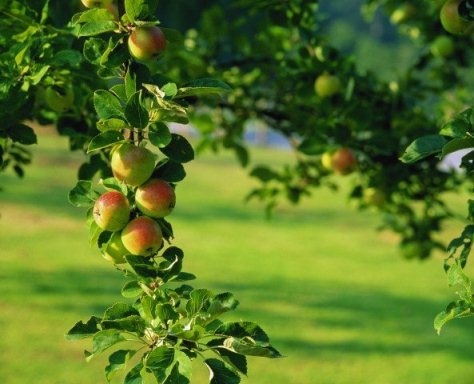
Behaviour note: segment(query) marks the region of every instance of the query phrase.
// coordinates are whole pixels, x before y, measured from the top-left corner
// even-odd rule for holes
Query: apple
[[[112,151],[111,160],[111,166],[113,174],[116,179],[124,182],[131,186],[138,186],[148,180],[152,174],[155,166],[155,158],[152,152],[145,148],[133,145],[132,143],[126,142],[127,143],[120,144]]]
[[[74,94],[73,90],[71,86],[59,87],[48,87],[44,92],[44,99],[47,106],[52,110],[59,113],[63,112],[70,108],[73,104],[74,100]]]
[[[140,61],[147,61],[159,55],[166,47],[166,38],[162,30],[156,26],[149,27],[138,27],[129,35],[128,42],[128,46],[131,56]]]
[[[102,194],[95,202],[93,208],[93,218],[96,223],[101,229],[109,231],[118,231],[125,227],[129,220],[130,216],[130,205],[126,196],[121,192],[113,190],[114,191],[108,191]]]
[[[112,0],[81,0],[82,4],[87,8],[105,8],[112,3]]]
[[[130,253],[125,247],[121,239],[121,232],[117,232],[119,231],[113,233],[107,245],[105,250],[102,255],[105,259],[114,263],[115,264],[122,264],[126,262],[125,256]]]
[[[161,218],[170,214],[175,206],[176,198],[174,188],[166,181],[159,179],[151,179],[146,182],[137,188],[135,195],[135,202],[138,209],[146,215],[156,218]]]
[[[355,169],[357,165],[357,160],[353,152],[347,148],[343,147],[338,149],[332,154],[331,160],[331,164],[333,171],[341,175],[346,175],[352,173]]]
[[[341,80],[336,76],[328,73],[323,73],[317,77],[314,84],[314,88],[317,95],[323,98],[329,97],[334,95],[340,92],[342,88]]]
[[[444,29],[448,32],[455,35],[464,35],[473,32],[474,28],[474,22],[466,20],[460,16],[459,11],[459,5],[464,0],[447,0],[441,8],[440,13],[440,21]]]
[[[411,4],[406,3],[402,5],[396,9],[391,13],[390,18],[391,23],[395,24],[399,24],[411,19],[416,13],[416,8]]]
[[[431,53],[436,57],[440,57],[445,58],[451,56],[454,52],[455,48],[453,40],[448,36],[443,35],[439,36],[431,43],[430,48]]]
[[[160,225],[153,219],[147,216],[139,216],[129,222],[121,232],[121,240],[126,249],[133,255],[150,256],[159,250],[163,242],[163,237]]]

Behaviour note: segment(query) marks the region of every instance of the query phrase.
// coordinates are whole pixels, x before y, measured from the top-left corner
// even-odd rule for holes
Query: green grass
[[[420,384],[471,383],[474,379],[474,346],[473,320],[467,319],[450,323],[439,337],[432,328],[433,317],[454,295],[447,287],[440,256],[424,262],[407,262],[397,255],[396,240],[391,234],[375,232],[379,220],[372,212],[358,213],[346,203],[344,195],[322,190],[298,207],[282,206],[270,222],[265,219],[262,207],[256,203],[244,204],[243,199],[253,183],[228,155],[217,157],[205,155],[187,166],[188,176],[177,188],[177,208],[170,218],[175,230],[175,243],[185,251],[185,270],[197,274],[194,286],[233,292],[242,303],[227,319],[255,320],[270,334],[274,345],[287,357],[277,360],[249,358],[249,376],[243,383],[268,384],[362,383],[367,384]],[[27,177],[21,181],[9,174],[0,174],[0,183],[5,189],[0,195],[0,238],[2,266],[0,270],[0,383],[5,384],[105,383],[103,372],[105,357],[86,364],[82,354],[90,342],[67,342],[63,335],[77,320],[85,320],[92,314],[100,315],[106,307],[119,300],[123,277],[88,245],[83,211],[67,204],[67,192],[75,184],[75,169],[81,155],[68,153],[66,141],[47,134],[41,134],[33,165],[27,169]],[[254,156],[266,161],[281,161],[288,154],[259,149]],[[193,384],[206,383],[207,372],[197,364]],[[450,236],[460,229],[460,225],[450,228]]]

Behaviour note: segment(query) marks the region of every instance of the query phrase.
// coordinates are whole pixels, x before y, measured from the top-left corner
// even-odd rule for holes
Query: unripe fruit
[[[341,175],[346,175],[352,173],[355,169],[357,165],[357,160],[354,154],[350,149],[346,148],[340,148],[333,153],[331,158],[332,168],[335,172]]]
[[[174,189],[170,184],[163,180],[159,179],[151,179],[146,182],[137,188],[135,195],[135,202],[138,209],[146,215],[157,218],[165,217],[170,214],[175,206],[176,198]]]
[[[125,227],[129,220],[130,216],[130,206],[127,197],[119,191],[108,191],[101,195],[94,204],[93,209],[93,218],[96,223],[101,229],[109,231],[118,231]]]
[[[152,152],[145,148],[136,146],[130,143],[123,143],[113,150],[111,158],[111,166],[113,174],[115,178],[126,183],[131,186],[138,186],[150,178],[153,172],[155,164],[155,158]]]
[[[60,113],[65,111],[70,108],[73,104],[74,100],[74,94],[73,90],[71,86],[67,86],[63,88],[49,87],[45,90],[44,97],[47,106],[52,110]]]
[[[443,35],[439,36],[431,43],[430,48],[431,53],[436,57],[440,57],[445,58],[451,56],[454,52],[455,48],[453,40],[448,36]]]
[[[81,0],[82,3],[85,7],[90,8],[102,8],[106,7],[112,3],[112,0]]]
[[[121,239],[126,249],[133,255],[150,256],[157,251],[158,251],[162,244],[163,238],[161,229],[158,223],[151,218],[146,216],[140,216],[130,221],[122,231],[121,235]]]
[[[153,26],[149,27],[137,27],[130,35],[128,39],[128,46],[131,56],[140,61],[147,61],[159,55],[166,47],[166,38],[163,32],[159,27]]]
[[[337,76],[327,73],[323,73],[317,77],[314,84],[314,88],[317,95],[323,98],[329,97],[334,95],[340,92],[342,88],[342,85],[339,78]]]
[[[125,247],[121,239],[121,232],[114,232],[106,247],[106,248],[103,254],[103,258],[116,264],[122,264],[126,262],[125,256],[130,253]]]
[[[455,35],[464,35],[473,32],[474,28],[474,22],[466,20],[461,17],[459,13],[459,6],[462,0],[447,0],[443,5],[440,11],[440,21],[444,29],[448,32]]]

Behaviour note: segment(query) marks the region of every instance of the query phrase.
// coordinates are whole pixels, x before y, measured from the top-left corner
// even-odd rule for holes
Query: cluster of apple
[[[156,219],[163,218],[171,213],[176,203],[176,198],[173,186],[164,180],[153,176],[155,165],[155,156],[150,150],[142,146],[137,146],[130,142],[126,142],[118,145],[112,150],[110,159],[112,172],[116,180],[121,183],[125,183],[131,192],[127,195],[116,189],[109,190],[100,195],[94,203],[92,211],[92,217],[99,228],[112,233],[103,253],[105,258],[117,264],[125,263],[125,255],[143,256],[147,257],[152,256],[163,246],[163,235],[160,224]]]

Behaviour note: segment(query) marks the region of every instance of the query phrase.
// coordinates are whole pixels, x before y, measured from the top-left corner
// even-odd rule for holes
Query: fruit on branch
[[[471,33],[474,31],[474,22],[465,19],[461,17],[459,10],[460,3],[464,0],[447,0],[443,5],[440,11],[440,21],[444,29],[448,32],[455,35],[463,35]]]
[[[430,50],[434,57],[438,57],[445,58],[451,56],[454,52],[455,48],[454,44],[453,39],[445,35],[441,35],[436,38],[430,45]]]
[[[331,165],[334,172],[341,175],[346,175],[352,173],[355,169],[357,165],[357,159],[354,153],[349,148],[343,147],[338,149],[332,154],[331,159]]]
[[[174,189],[168,182],[160,179],[151,179],[146,182],[137,188],[135,195],[135,202],[138,209],[146,215],[157,218],[161,218],[170,214],[175,206],[176,201],[176,197]]]
[[[114,191],[108,191],[102,194],[95,202],[93,208],[93,218],[96,223],[101,229],[109,231],[118,231],[125,227],[130,218],[130,205],[126,196],[121,192],[113,190]]]
[[[329,97],[334,95],[340,92],[342,88],[342,85],[340,80],[336,75],[332,75],[328,73],[323,73],[317,77],[314,84],[314,88],[317,95],[323,98]]]
[[[160,249],[163,242],[163,237],[160,225],[153,219],[147,216],[139,216],[129,222],[122,231],[121,238],[123,244],[130,254],[135,255],[150,256]]]
[[[106,8],[110,5],[112,4],[112,0],[81,0],[82,3],[85,7],[90,8]]]
[[[148,180],[152,174],[155,166],[155,158],[152,152],[145,148],[133,145],[132,143],[126,142],[113,149],[111,157],[111,166],[113,174],[115,178],[126,183],[131,186],[138,186]]]
[[[138,27],[129,35],[128,42],[128,46],[131,56],[140,61],[146,61],[151,59],[163,52],[167,45],[166,38],[162,30],[156,26],[149,27]]]
[[[125,247],[121,239],[121,232],[113,232],[112,236],[107,244],[105,251],[103,253],[103,257],[107,260],[112,262],[115,264],[122,264],[126,262],[125,257],[129,252]]]
[[[71,86],[60,87],[52,86],[45,89],[44,95],[44,99],[47,106],[52,110],[56,112],[61,113],[69,109],[73,105],[74,99],[74,92]]]

